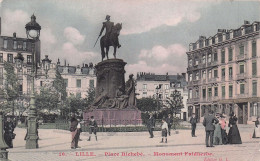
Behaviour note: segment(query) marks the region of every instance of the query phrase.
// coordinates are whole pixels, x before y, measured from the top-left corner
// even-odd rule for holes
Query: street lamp
[[[35,44],[39,39],[41,27],[36,21],[36,16],[35,18],[34,13],[31,17],[31,21],[28,23],[27,23],[25,27],[26,29],[27,38],[33,40],[32,47],[32,76],[32,83],[30,105],[28,116],[28,123],[26,141],[26,149],[35,149],[39,147],[38,144],[38,139],[39,139],[38,135],[37,122],[37,110],[35,104],[35,99],[34,82],[35,76],[36,78],[37,63],[35,59],[36,56],[35,47],[36,49]]]

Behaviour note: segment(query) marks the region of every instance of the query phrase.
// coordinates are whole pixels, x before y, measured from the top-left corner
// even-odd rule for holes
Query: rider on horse
[[[103,21],[103,25],[102,28],[100,32],[100,35],[98,36],[101,36],[104,29],[106,29],[106,32],[104,36],[105,42],[105,44],[103,45],[107,46],[111,45],[111,37],[112,29],[114,26],[114,22],[110,22],[110,17],[108,14],[105,19],[106,20],[108,21],[104,22]],[[118,37],[116,41],[117,42],[115,42],[118,48],[119,48],[122,46],[119,44]]]

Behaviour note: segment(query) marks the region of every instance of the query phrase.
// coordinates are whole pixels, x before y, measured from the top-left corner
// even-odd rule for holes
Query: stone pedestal
[[[107,93],[107,96],[110,98],[115,98],[116,92],[117,89],[121,86],[124,91],[125,89],[125,80],[124,76],[125,72],[124,67],[126,64],[122,59],[108,59],[110,60],[105,60],[99,63],[95,66],[96,70],[97,81],[96,88],[96,97],[100,96],[102,92]]]
[[[90,120],[90,117],[94,115],[95,121],[96,119],[100,127],[102,125],[109,125],[113,126],[118,125],[135,125],[142,124],[141,113],[141,111],[136,109],[96,109],[91,112],[85,112],[83,115],[84,120]]]

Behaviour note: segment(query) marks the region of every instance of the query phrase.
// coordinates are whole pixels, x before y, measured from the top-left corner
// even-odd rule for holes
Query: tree
[[[11,108],[14,114],[14,103],[13,105],[14,100],[16,100],[19,95],[19,84],[17,76],[15,73],[15,70],[12,64],[8,62],[5,61],[4,64],[5,76],[5,80],[3,88],[1,89],[1,93],[3,93],[5,101],[4,100],[4,105],[2,107],[6,109],[4,110],[10,110]],[[11,105],[9,104],[12,103]]]
[[[137,99],[137,108],[143,112],[147,112],[158,111],[161,109],[162,105],[161,101],[151,97],[149,97],[145,98]]]
[[[87,92],[87,94],[86,98],[84,98],[85,103],[85,107],[88,108],[91,106],[95,99],[95,88],[89,88]]]
[[[85,100],[79,97],[77,97],[73,94],[71,94],[68,98],[69,108],[70,106],[70,112],[77,113],[80,111],[78,110],[83,110],[86,106],[86,102],[84,101]]]
[[[182,108],[184,108],[183,101],[183,97],[182,97],[180,92],[176,90],[171,94],[170,98],[168,98],[166,99],[164,107],[166,107],[167,110],[169,110],[169,112],[175,114],[175,116],[180,113]]]
[[[59,102],[60,102],[59,97],[59,95],[57,91],[53,89],[49,88],[42,88],[41,87],[39,95],[37,92],[35,95],[36,102],[35,104],[38,109],[42,111],[46,111],[47,109],[47,113],[50,113],[50,111],[55,110],[56,110]]]

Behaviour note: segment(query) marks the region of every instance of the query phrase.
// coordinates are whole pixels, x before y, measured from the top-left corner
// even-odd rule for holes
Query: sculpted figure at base
[[[130,74],[129,76],[129,80],[127,81],[125,87],[126,85],[126,93],[129,97],[128,104],[128,106],[132,107],[136,107],[136,99],[135,94],[136,96],[135,91],[135,89],[136,83],[133,77],[133,74]]]
[[[100,91],[101,89],[100,94],[95,100],[93,104],[93,106],[99,107],[100,106],[105,103],[105,102],[108,98],[107,93],[103,90],[105,89],[101,88]]]
[[[120,109],[123,109],[127,107],[128,105],[128,100],[129,96],[125,94],[125,92],[121,86],[117,89],[116,94],[116,96],[114,100],[114,105],[113,103],[112,107]]]

